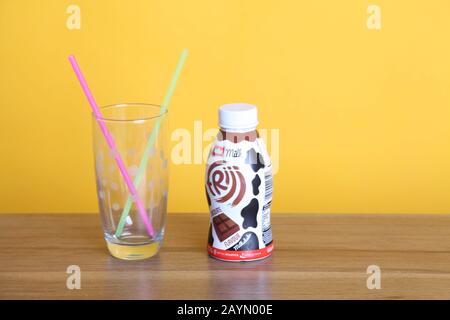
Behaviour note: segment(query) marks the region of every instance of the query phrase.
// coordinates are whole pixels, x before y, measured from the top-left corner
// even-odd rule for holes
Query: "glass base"
[[[138,260],[147,259],[157,254],[159,250],[160,246],[160,242],[155,242],[147,244],[137,245],[126,245],[114,243],[107,240],[106,241],[109,252],[111,253],[111,255],[119,259],[126,260]]]

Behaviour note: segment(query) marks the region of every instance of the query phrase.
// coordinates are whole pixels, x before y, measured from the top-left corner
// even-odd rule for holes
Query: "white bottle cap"
[[[234,103],[222,105],[219,109],[219,125],[222,129],[232,131],[242,132],[246,132],[255,130],[258,124],[257,108],[253,105],[245,103]]]

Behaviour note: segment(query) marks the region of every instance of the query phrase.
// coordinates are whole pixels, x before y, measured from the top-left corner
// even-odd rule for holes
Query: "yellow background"
[[[273,212],[450,213],[450,2],[446,0],[396,1],[388,0],[310,1],[218,0],[102,1],[0,0],[0,212],[97,212],[89,108],[67,60],[68,54],[75,53],[100,105],[121,102],[161,102],[181,49],[186,47],[191,51],[170,106],[171,129],[186,128],[192,131],[194,120],[203,120],[203,128],[216,127],[218,105],[234,101],[246,101],[259,106],[261,128],[280,130],[280,169],[276,176]],[[171,165],[169,210],[180,212],[207,211],[203,188],[204,165]],[[366,28],[367,8],[371,4],[380,5],[382,12],[382,29],[378,31]],[[81,30],[68,30],[66,9],[71,3],[81,7]]]

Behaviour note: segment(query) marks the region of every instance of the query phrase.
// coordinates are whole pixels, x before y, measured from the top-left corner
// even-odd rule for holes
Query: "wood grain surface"
[[[0,299],[263,299],[450,299],[450,216],[442,215],[273,215],[272,219],[275,239],[275,249],[272,257],[259,262],[233,263],[222,262],[209,258],[206,253],[208,214],[169,214],[165,243],[158,256],[144,261],[121,261],[110,256],[103,239],[98,215],[36,215],[0,215]],[[81,290],[66,289],[66,267],[77,264],[81,269]],[[368,265],[378,265],[381,269],[381,289],[369,290],[366,285],[368,276],[366,272]]]

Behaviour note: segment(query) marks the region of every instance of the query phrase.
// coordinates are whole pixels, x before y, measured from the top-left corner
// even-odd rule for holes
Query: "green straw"
[[[136,189],[138,189],[144,175],[146,171],[147,163],[156,140],[161,125],[162,117],[159,117],[149,137],[144,153],[144,155],[140,163],[139,169],[133,182]],[[164,115],[167,111],[169,102],[176,86],[176,84],[188,54],[188,50],[184,49],[181,54],[178,63],[163,101],[160,111],[160,115]],[[123,231],[125,225],[126,219],[128,216],[133,203],[133,198],[130,194],[125,205],[115,234],[116,237],[120,237]]]

